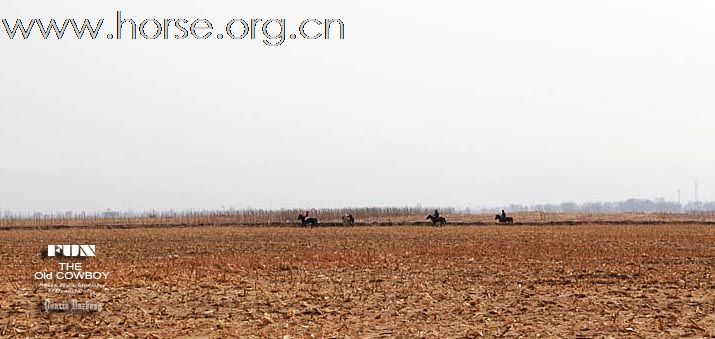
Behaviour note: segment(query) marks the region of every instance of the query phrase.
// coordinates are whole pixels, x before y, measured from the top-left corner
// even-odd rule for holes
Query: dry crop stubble
[[[4,231],[2,241],[5,264],[2,274],[7,277],[0,285],[0,335],[21,337],[76,334],[110,336],[181,336],[334,337],[398,336],[421,337],[537,336],[686,336],[715,336],[715,228],[710,225],[590,225],[568,226],[452,227],[437,228],[416,226],[335,228],[197,228],[17,231]],[[37,306],[47,293],[37,287],[31,273],[56,265],[40,259],[39,252],[48,242],[95,242],[98,256],[87,260],[85,266],[112,272],[98,298],[106,307],[98,314],[64,313],[40,314]]]

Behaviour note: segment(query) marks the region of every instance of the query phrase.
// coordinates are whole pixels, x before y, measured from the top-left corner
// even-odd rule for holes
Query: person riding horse
[[[439,216],[439,213],[436,209],[433,214],[427,216],[426,219],[429,219],[432,223],[433,226],[446,225],[447,221],[444,217]]]
[[[342,216],[343,224],[349,226],[353,226],[355,222],[355,220],[352,214],[346,214]]]
[[[310,226],[317,226],[318,224],[318,219],[314,217],[306,217],[305,215],[301,214],[299,214],[298,218],[301,222],[301,226],[303,227]]]
[[[513,223],[513,218],[507,216],[504,210],[502,210],[502,213],[495,216],[495,220],[497,220],[501,223]]]

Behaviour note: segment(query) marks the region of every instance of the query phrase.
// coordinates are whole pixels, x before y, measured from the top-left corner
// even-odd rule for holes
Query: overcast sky
[[[15,19],[105,18],[105,33],[112,29],[116,9],[138,21],[148,18],[207,18],[220,28],[232,18],[286,18],[290,34],[304,18],[342,18],[346,27],[346,40],[290,40],[280,47],[267,47],[259,41],[231,40],[78,40],[70,33],[62,40],[10,40],[0,25],[0,209],[19,211],[105,210],[190,208],[194,209],[369,206],[384,205],[495,206],[508,203],[619,200],[635,197],[676,199],[680,187],[684,201],[692,200],[694,179],[700,179],[700,199],[715,200],[715,1],[618,0],[614,1],[359,1],[162,1],[69,2],[12,0],[0,2],[0,17],[14,23]]]

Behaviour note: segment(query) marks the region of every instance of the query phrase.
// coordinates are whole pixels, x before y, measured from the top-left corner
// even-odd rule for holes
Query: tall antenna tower
[[[698,181],[696,178],[694,186],[694,193],[695,203],[697,204],[699,200],[698,199]]]
[[[681,203],[681,192],[679,188],[677,190],[677,202],[679,206]]]

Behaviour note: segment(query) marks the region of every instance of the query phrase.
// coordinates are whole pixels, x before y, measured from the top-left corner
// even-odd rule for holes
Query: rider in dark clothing
[[[502,220],[505,220],[506,218],[506,214],[504,210],[502,210],[501,215]]]
[[[436,218],[440,218],[438,217],[440,216],[438,211],[436,210],[435,210],[433,215],[435,219]]]

